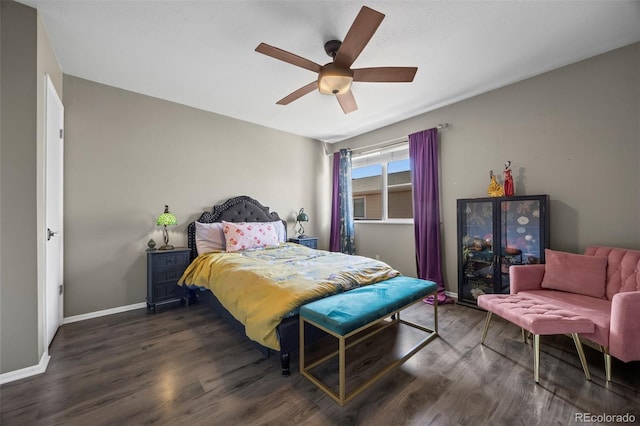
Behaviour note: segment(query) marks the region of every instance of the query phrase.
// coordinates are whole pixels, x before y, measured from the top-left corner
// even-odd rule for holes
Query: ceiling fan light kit
[[[350,90],[351,84],[353,80],[353,71],[350,69],[341,68],[332,63],[329,63],[323,67],[319,74],[318,81],[318,89],[321,94],[343,94]]]
[[[330,40],[325,43],[325,51],[334,61],[323,66],[305,58],[264,43],[260,43],[255,50],[260,53],[319,74],[317,80],[312,82],[296,90],[277,102],[277,104],[286,105],[313,91],[317,88],[321,94],[334,94],[345,114],[352,112],[358,109],[355,99],[351,90],[351,86],[353,81],[386,83],[413,82],[417,67],[379,67],[356,69],[350,68],[374,34],[385,15],[363,5],[351,26],[343,42],[336,40]]]

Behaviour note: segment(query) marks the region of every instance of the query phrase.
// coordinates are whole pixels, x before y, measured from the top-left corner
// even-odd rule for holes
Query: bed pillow
[[[198,254],[201,254],[214,251],[224,251],[226,248],[225,236],[224,235],[222,223],[203,223],[195,221],[195,231],[196,247]]]
[[[555,251],[549,249],[545,249],[545,271],[541,287],[549,289],[559,290],[584,295],[600,298],[605,298],[605,287],[606,279],[607,257],[584,255]]]
[[[284,223],[281,221],[270,222],[275,226],[273,227],[275,227],[279,242],[285,242],[286,240],[286,231]]]
[[[223,230],[225,238],[226,248],[226,252],[233,252],[237,251],[275,246],[279,246],[278,236],[275,226],[270,222],[243,222],[235,223],[223,221]]]
[[[243,222],[247,225],[256,226],[262,226],[266,224],[270,224],[275,228],[279,243],[280,242],[286,242],[286,229],[284,223],[281,221],[275,221],[271,222]]]

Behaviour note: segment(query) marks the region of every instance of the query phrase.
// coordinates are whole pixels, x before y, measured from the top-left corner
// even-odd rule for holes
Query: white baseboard
[[[39,363],[36,365],[12,371],[6,373],[0,374],[0,385],[36,375],[41,374],[45,372],[49,362],[50,357],[47,351],[44,352],[42,356]]]
[[[32,376],[44,373],[48,365],[50,358],[48,352],[45,352],[40,360],[39,364],[21,369],[12,371],[6,373],[0,374],[0,385]],[[145,302],[134,304],[88,313],[64,318],[61,324],[66,324],[104,316],[138,309],[147,307]]]
[[[62,324],[67,324],[71,323],[100,317],[133,310],[142,308],[146,308],[146,302],[140,303],[118,307],[99,311],[92,312],[84,314],[67,317],[64,318]]]

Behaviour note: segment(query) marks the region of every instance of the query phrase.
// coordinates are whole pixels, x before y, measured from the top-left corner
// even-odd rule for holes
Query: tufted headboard
[[[210,212],[204,212],[197,221],[203,223],[209,223],[225,221],[230,222],[272,222],[280,220],[284,223],[286,233],[286,221],[282,220],[276,212],[269,212],[269,207],[266,207],[256,200],[248,196],[238,196],[229,199],[220,205],[214,205]],[[195,222],[191,222],[187,227],[188,237],[188,245],[190,249],[190,260],[196,259],[197,253],[195,234]]]

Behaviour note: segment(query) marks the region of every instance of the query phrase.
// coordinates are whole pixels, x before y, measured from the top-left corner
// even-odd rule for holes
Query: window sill
[[[354,224],[370,224],[391,225],[395,225],[399,224],[408,225],[413,225],[414,223],[413,219],[388,219],[386,220],[354,220]]]

